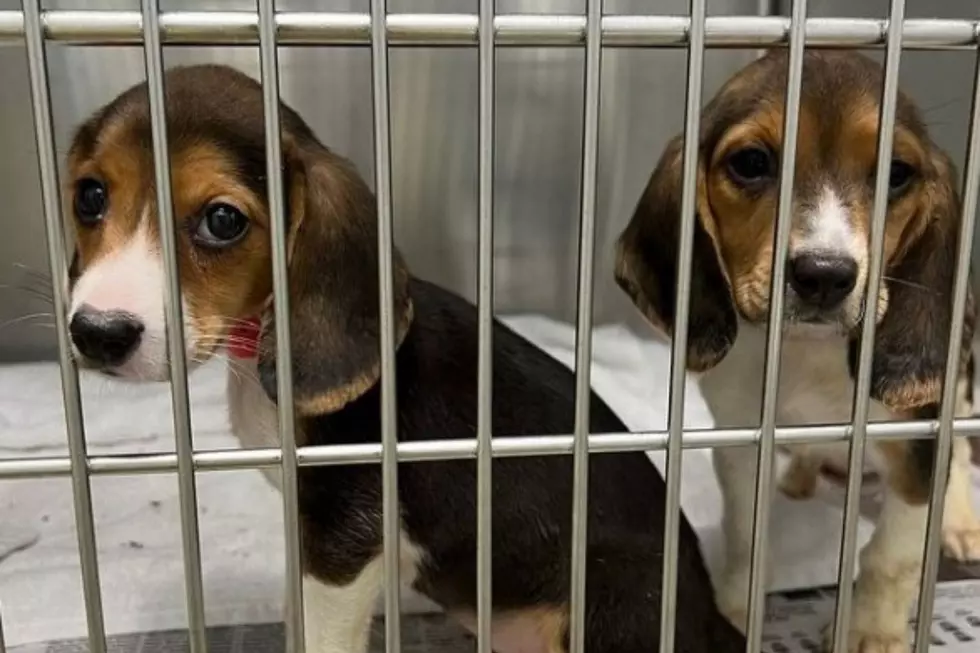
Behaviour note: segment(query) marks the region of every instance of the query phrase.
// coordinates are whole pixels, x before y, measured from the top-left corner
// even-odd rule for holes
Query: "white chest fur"
[[[227,387],[228,393],[229,419],[232,432],[245,449],[269,447],[279,447],[277,408],[267,396],[258,381],[256,361],[236,359],[229,368],[228,383]],[[262,472],[266,479],[278,490],[281,486],[280,471],[275,468],[264,468]]]
[[[850,421],[854,387],[847,365],[847,342],[843,336],[814,329],[794,329],[784,334],[777,404],[777,426],[788,426],[846,423]],[[766,338],[764,330],[742,324],[736,343],[726,358],[715,368],[702,376],[700,386],[715,420],[720,427],[744,428],[758,426],[760,421],[765,363]],[[840,443],[807,448],[818,449],[827,457],[844,459],[846,469],[847,444]],[[887,421],[896,417],[879,403],[872,401],[869,417],[871,421]],[[874,466],[874,448],[868,447],[868,454]]]

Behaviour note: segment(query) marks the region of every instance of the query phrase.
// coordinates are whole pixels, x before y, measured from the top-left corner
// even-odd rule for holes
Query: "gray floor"
[[[762,645],[762,653],[819,653],[822,628],[832,614],[835,592],[833,587],[771,594],[767,602],[766,624]],[[976,653],[980,628],[980,567],[958,565],[947,562],[939,574],[947,579],[937,589],[931,649],[948,653]],[[402,615],[402,650],[406,653],[474,653],[476,646],[474,638],[442,614]],[[283,624],[252,624],[239,626],[211,628],[208,632],[208,653],[280,653],[283,649]],[[110,637],[108,644],[108,653],[182,653],[189,650],[186,630],[169,630]],[[88,653],[86,640],[75,639],[12,648],[9,653]],[[371,634],[370,653],[382,653],[384,649],[384,623],[379,617],[374,623]]]
[[[441,653],[467,653],[475,651],[475,641],[471,636],[443,615],[404,615],[402,619],[402,650],[408,653],[436,652]],[[282,624],[249,624],[249,625],[209,628],[208,633],[208,653],[279,653],[284,650]],[[108,639],[108,653],[182,653],[189,650],[187,630],[170,630],[114,636]],[[10,648],[9,653],[87,653],[88,647],[86,640],[64,640]],[[372,631],[370,651],[379,653],[384,650],[384,629],[382,620],[376,618]]]
[[[959,564],[944,558],[939,569],[935,609],[932,648],[949,653],[975,653],[980,634],[980,564]],[[773,593],[768,596],[763,653],[818,653],[821,628],[832,613],[835,591],[833,586],[806,590]],[[426,614],[406,614],[402,616],[402,650],[406,653],[473,653],[476,649],[475,638],[441,613]],[[284,648],[282,623],[269,623],[210,628],[208,632],[208,653],[280,653]],[[108,639],[108,653],[182,653],[189,650],[187,630],[166,630],[115,636]],[[85,639],[71,639],[10,648],[9,653],[87,653],[88,647]],[[371,632],[370,653],[382,653],[384,649],[384,624],[380,617],[375,619]]]

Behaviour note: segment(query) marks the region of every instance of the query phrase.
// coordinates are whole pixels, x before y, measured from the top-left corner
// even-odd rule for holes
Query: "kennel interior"
[[[703,101],[764,47],[793,47],[790,1],[710,0],[704,29],[686,0],[508,0],[388,0],[277,0],[276,12],[311,12],[280,20],[277,72],[281,96],[305,116],[324,143],[353,160],[366,180],[389,177],[393,237],[414,273],[475,301],[492,278],[494,314],[571,368],[576,364],[576,328],[592,332],[590,382],[633,431],[647,433],[652,462],[666,471],[664,447],[670,401],[667,379],[652,380],[651,369],[669,369],[670,345],[652,335],[611,280],[611,249],[665,143],[684,128],[688,79],[703,73]],[[291,463],[296,453],[260,451],[250,458],[213,453],[236,448],[225,416],[224,367],[218,360],[190,375],[189,391],[198,511],[200,567],[185,566],[186,504],[188,449],[177,447],[170,386],[125,386],[82,375],[79,398],[89,465],[73,465],[68,440],[83,434],[69,395],[62,390],[64,360],[53,316],[46,220],[57,229],[60,217],[39,172],[61,167],[72,129],[90,112],[145,76],[156,49],[145,38],[137,0],[50,0],[42,4],[43,35],[38,29],[36,1],[0,0],[0,225],[0,611],[7,648],[28,653],[89,645],[94,650],[123,650],[187,647],[200,651],[206,623],[209,648],[282,648],[282,605],[290,587],[284,503],[249,465]],[[903,11],[906,19],[898,72],[902,87],[923,107],[933,138],[965,169],[980,36],[980,10],[969,0],[810,0],[808,43],[850,45],[884,61],[891,11]],[[228,63],[260,78],[260,17],[254,0],[160,0],[163,66],[206,61]],[[775,562],[772,603],[836,584],[844,497],[829,490],[802,507],[777,498],[770,516],[785,526],[770,533],[767,548]],[[720,500],[707,449],[684,449],[679,496],[712,565],[720,546]],[[471,646],[418,596],[402,595],[402,646]],[[940,576],[955,584],[959,604],[937,589],[936,610],[980,612],[980,570],[940,564]],[[711,428],[713,423],[692,379],[685,381],[684,428]],[[478,250],[488,215],[493,219],[492,269]],[[495,12],[496,39],[484,39],[478,16]],[[563,454],[584,453],[581,428],[562,444]],[[388,120],[379,119],[375,82],[388,90]],[[592,311],[578,311],[582,284],[591,288]],[[186,587],[200,579],[202,601],[188,602]],[[957,434],[980,433],[974,420],[958,420]],[[594,271],[582,263],[594,231]],[[859,546],[871,532],[863,514],[856,533]],[[90,477],[90,502],[72,495]],[[766,651],[773,649],[775,626],[766,622]],[[370,15],[388,10],[387,33]],[[38,103],[49,93],[50,128]],[[387,51],[387,75],[372,53]],[[703,52],[703,66],[688,66],[692,42],[696,60]],[[390,145],[390,167],[375,149]],[[873,513],[873,487],[864,498]],[[980,502],[979,471],[973,491]]]

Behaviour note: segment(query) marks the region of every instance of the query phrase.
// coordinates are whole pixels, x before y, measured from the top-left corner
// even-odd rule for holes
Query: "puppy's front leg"
[[[944,550],[950,557],[960,561],[971,561],[980,560],[980,524],[973,505],[971,474],[971,446],[966,438],[958,437],[953,440],[952,458],[945,501],[942,535]]]
[[[906,653],[910,650],[908,622],[911,608],[916,596],[921,572],[923,548],[928,512],[928,504],[914,506],[907,503],[890,488],[886,492],[881,513],[870,541],[860,553],[861,570],[856,581],[848,649],[852,653]]]
[[[307,653],[366,653],[374,608],[383,586],[383,562],[380,556],[370,561],[353,581],[345,585],[332,584],[306,574],[303,579],[305,632],[305,644]]]
[[[744,633],[747,625],[747,608],[751,567],[752,532],[755,510],[755,484],[758,447],[723,447],[713,450],[713,459],[723,498],[724,511],[723,520],[723,530],[725,542],[724,566],[721,577],[716,581],[717,602],[719,608],[732,624]],[[762,571],[765,575],[764,581],[770,577],[768,563]]]
[[[980,520],[977,516],[973,502],[972,491],[972,449],[967,438],[955,437],[952,446],[952,457],[946,494],[942,532],[943,547],[946,554],[959,561],[969,561],[980,560]],[[972,374],[957,384],[957,403],[955,413],[955,417],[968,417],[973,414],[972,387]]]

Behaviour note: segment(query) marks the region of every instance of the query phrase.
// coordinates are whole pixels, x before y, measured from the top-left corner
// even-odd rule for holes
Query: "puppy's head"
[[[852,336],[851,359],[853,369],[856,333],[866,314],[879,319],[873,371],[873,395],[891,405],[908,408],[937,399],[950,321],[949,305],[959,207],[951,161],[930,139],[918,112],[906,96],[899,96],[890,173],[884,254],[886,278],[877,297],[866,298],[882,73],[880,65],[853,53],[811,51],[805,54],[789,250],[786,266],[785,317],[790,326],[798,324],[824,325]],[[786,53],[780,51],[755,61],[729,80],[704,111],[701,119],[688,364],[694,371],[709,369],[723,358],[736,338],[739,322],[763,324],[768,318],[773,239],[777,210],[787,65]],[[669,334],[673,328],[683,140],[683,134],[669,143],[618,245],[616,279],[650,321]],[[963,340],[972,338],[972,299]]]
[[[270,229],[261,87],[253,79],[224,66],[173,68],[165,74],[165,91],[177,250],[188,361],[200,364],[226,345],[253,346],[264,390],[275,398],[275,323],[272,318]],[[168,379],[164,310],[164,269],[161,255],[147,87],[143,83],[124,92],[80,127],[70,148],[64,210],[72,217],[77,245],[70,275],[72,288],[69,322],[79,363],[125,379]],[[376,210],[374,197],[350,164],[324,147],[295,111],[281,107],[295,394],[298,408],[310,414],[335,410],[373,385],[379,375]],[[412,319],[406,270],[395,253],[395,300],[400,341]],[[262,322],[255,343],[242,342],[242,325]]]

